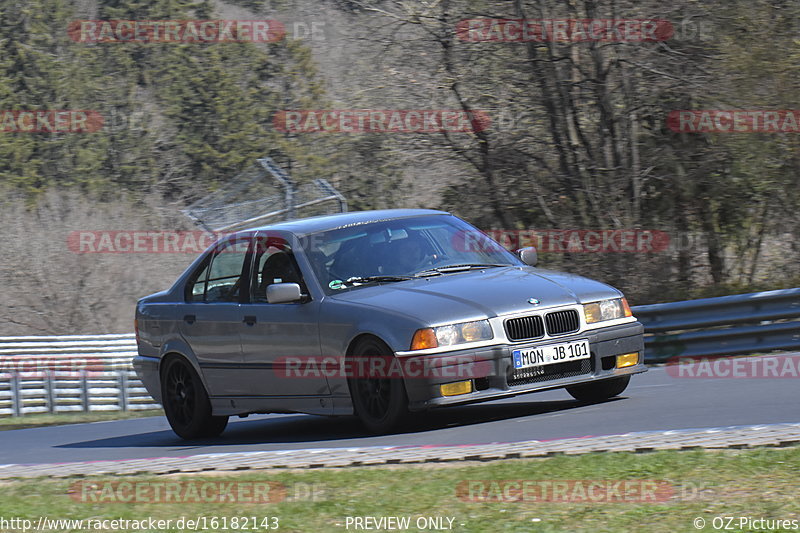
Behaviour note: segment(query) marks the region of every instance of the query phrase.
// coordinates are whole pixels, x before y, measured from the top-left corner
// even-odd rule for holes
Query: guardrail
[[[76,411],[133,410],[158,408],[132,370],[131,361],[137,352],[134,334],[117,335],[0,337],[0,416],[20,416],[31,413]],[[645,362],[655,363],[678,357],[732,355],[760,352],[800,349],[800,288],[633,307],[634,315],[645,325]]]
[[[0,374],[0,416],[19,416],[38,413],[87,412],[94,411],[133,411],[159,408],[132,370],[120,370],[105,372],[99,372],[82,370],[78,372],[49,370],[41,372],[25,372]]]
[[[800,288],[763,292],[634,307],[632,312],[645,325],[645,361],[650,362],[660,362],[677,357],[735,355],[750,353],[800,349]]]
[[[65,364],[70,369],[88,368],[94,370],[130,369],[130,361],[137,353],[137,346],[134,334],[112,334],[108,335],[33,336],[0,337],[0,372],[26,371],[26,369],[41,370],[49,369],[56,370],[63,369]]]
[[[150,396],[132,369],[131,361],[138,351],[133,333],[116,335],[76,336],[44,336],[0,337],[0,416],[20,416],[37,413],[49,413],[153,409],[160,407]]]

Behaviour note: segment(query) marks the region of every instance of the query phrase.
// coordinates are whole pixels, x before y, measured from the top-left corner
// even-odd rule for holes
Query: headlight
[[[584,313],[587,325],[599,322],[633,316],[631,310],[625,298],[619,299],[613,299],[605,300],[588,304],[584,304]]]
[[[417,350],[441,347],[492,339],[493,335],[491,327],[488,320],[482,320],[480,321],[468,322],[431,328],[420,329],[415,332],[411,345],[411,350]]]

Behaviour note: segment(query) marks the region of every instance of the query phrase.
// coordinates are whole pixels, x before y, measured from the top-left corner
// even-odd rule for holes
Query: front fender
[[[419,327],[424,327],[417,318],[391,311],[363,304],[326,299],[322,303],[320,313],[320,343],[323,356],[345,357],[348,349],[357,338],[364,335],[370,335],[381,339],[394,352],[408,350],[414,333]],[[347,400],[343,403],[349,404],[350,394],[346,376],[336,375],[327,378],[333,396]]]
[[[417,318],[380,308],[362,304],[355,304],[327,299],[321,304],[319,321],[320,327],[320,342],[323,355],[345,355],[353,340],[362,335],[369,334],[379,338],[388,345],[393,352],[408,350],[415,331],[424,326]]]

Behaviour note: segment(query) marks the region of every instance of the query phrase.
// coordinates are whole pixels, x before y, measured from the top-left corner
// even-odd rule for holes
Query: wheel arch
[[[176,343],[170,343],[169,345],[165,345],[163,354],[159,357],[158,374],[160,382],[163,377],[163,372],[166,367],[166,363],[176,358],[184,359],[194,370],[199,377],[206,391],[209,390],[208,384],[197,359],[191,351],[182,348],[189,347]]]
[[[162,393],[162,404],[169,423],[175,433],[182,438],[188,440],[204,437],[217,437],[223,432],[228,422],[228,416],[214,416],[213,407],[208,396],[208,391],[201,375],[195,369],[195,363],[190,358],[179,352],[169,352],[162,357],[159,366],[159,371]],[[183,375],[179,375],[178,382],[171,382],[169,369],[177,367]],[[168,395],[169,389],[173,391]]]
[[[175,359],[181,359],[191,366],[200,379],[200,382],[208,395],[209,391],[209,387],[204,374],[195,358],[178,351],[172,350],[167,352],[160,358],[158,371],[159,381],[159,385],[163,387],[164,372],[169,362]]]
[[[393,356],[394,352],[389,344],[377,334],[370,332],[361,332],[354,337],[348,344],[345,353],[346,356],[350,356],[354,354],[355,348],[362,342],[369,339],[373,339],[376,340],[385,346]]]
[[[175,359],[182,359],[184,360],[197,370],[196,366],[192,360],[188,357],[180,352],[175,351],[171,351],[161,356],[159,363],[159,375],[160,379],[163,379],[164,373],[168,365],[166,364]]]
[[[372,339],[376,340],[380,343],[387,349],[388,353],[387,355],[396,358],[397,356],[389,344],[378,335],[372,332],[361,332],[352,339],[348,345],[345,354],[345,358],[354,355],[355,349],[360,343],[366,340]],[[405,376],[400,379],[407,395],[408,393],[408,387]],[[351,380],[347,378],[347,386],[352,398]]]

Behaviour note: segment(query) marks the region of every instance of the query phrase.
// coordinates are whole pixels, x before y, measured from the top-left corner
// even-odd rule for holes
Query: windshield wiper
[[[353,285],[352,284],[366,283],[373,282],[395,282],[406,281],[414,278],[407,276],[399,276],[379,275],[374,276],[360,276],[350,277],[342,283]]]
[[[496,267],[506,267],[512,265],[504,264],[464,263],[466,264],[459,264],[437,267],[419,272],[414,276],[419,277],[423,277],[444,274],[454,272],[458,272],[467,271],[473,269],[478,269]]]

